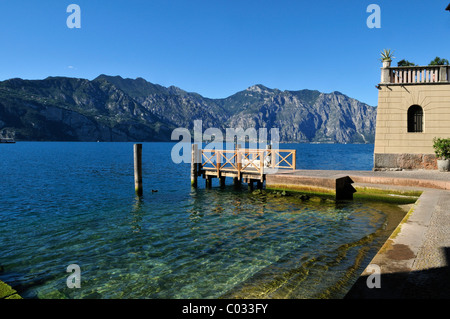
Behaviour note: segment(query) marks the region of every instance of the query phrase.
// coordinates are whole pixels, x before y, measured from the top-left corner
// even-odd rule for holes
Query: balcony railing
[[[407,67],[392,67],[382,68],[381,84],[415,84],[438,83],[449,83],[450,75],[450,66],[409,66]]]

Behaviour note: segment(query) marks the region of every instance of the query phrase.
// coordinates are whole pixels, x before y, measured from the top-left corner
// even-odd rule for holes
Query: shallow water
[[[396,205],[357,201],[339,202],[317,198],[304,200],[297,196],[282,196],[269,192],[253,194],[245,189],[236,191],[233,187],[205,189],[201,180],[199,190],[190,189],[189,165],[173,163],[170,159],[171,143],[143,143],[144,198],[138,199],[134,197],[132,143],[17,143],[12,145],[0,145],[0,195],[0,264],[3,268],[0,279],[12,285],[25,298],[282,298],[341,298],[404,214]],[[374,145],[300,145],[293,146],[302,151],[297,167],[317,169],[317,154],[345,152],[348,158],[359,159],[355,169],[366,169]],[[79,264],[81,271],[81,289],[68,289],[66,267],[71,264]],[[327,169],[348,169],[349,161],[337,156]],[[290,149],[293,145],[282,145]]]

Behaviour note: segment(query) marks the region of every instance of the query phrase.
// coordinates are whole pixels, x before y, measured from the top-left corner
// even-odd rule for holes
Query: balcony
[[[392,85],[399,84],[401,85],[406,84],[433,84],[450,83],[450,66],[444,66],[419,66],[397,67],[388,67],[382,68],[381,79],[381,84],[388,84]]]

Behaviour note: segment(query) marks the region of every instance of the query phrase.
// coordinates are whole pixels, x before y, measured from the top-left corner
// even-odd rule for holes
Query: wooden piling
[[[259,164],[260,170],[260,180],[263,181],[264,179],[264,174],[265,156],[264,158],[265,151],[259,151],[259,155],[260,165]]]
[[[275,162],[274,161],[274,157],[272,151],[272,145],[270,144],[268,145],[266,145],[266,149],[268,154],[267,155],[267,156],[269,160],[269,167],[273,169],[274,167]]]
[[[205,184],[206,188],[210,189],[212,186],[212,177],[209,175],[207,175],[205,181],[206,183]]]
[[[242,145],[238,144],[236,146],[236,160],[237,174],[237,178],[240,182],[241,181],[241,177],[242,163],[242,155],[240,151],[241,146]]]
[[[140,197],[141,196],[143,195],[142,174],[142,144],[134,144],[134,171],[135,189],[136,195]]]
[[[198,159],[198,145],[194,143],[193,145],[192,143],[191,162],[191,186],[195,188],[197,188],[198,168],[198,163],[197,165]]]
[[[233,184],[236,188],[241,186],[241,180],[237,177],[233,177]]]
[[[217,172],[217,178],[220,178],[221,159],[221,155],[220,151],[216,150],[215,153],[216,151],[216,165],[217,169],[216,174]]]
[[[220,179],[220,188],[224,188],[226,183],[225,184],[226,179],[225,181],[226,177],[225,176],[221,176]]]
[[[263,182],[261,180],[257,180],[257,189],[262,190],[263,188]]]

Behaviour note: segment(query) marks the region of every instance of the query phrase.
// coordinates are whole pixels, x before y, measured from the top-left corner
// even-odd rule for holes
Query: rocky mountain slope
[[[165,87],[151,83],[141,78],[133,79],[125,79],[119,76],[101,75],[94,80],[60,77],[50,77],[43,80],[34,80],[12,79],[0,82],[0,133],[15,132],[17,140],[120,141],[169,141],[173,128],[180,127],[192,129],[194,120],[203,120],[203,129],[214,127],[224,130],[229,127],[279,128],[281,142],[374,143],[376,108],[367,105],[338,92],[324,93],[309,90],[291,91],[281,91],[277,89],[270,89],[262,85],[256,85],[223,99],[209,99],[198,94],[184,91],[176,87]]]

